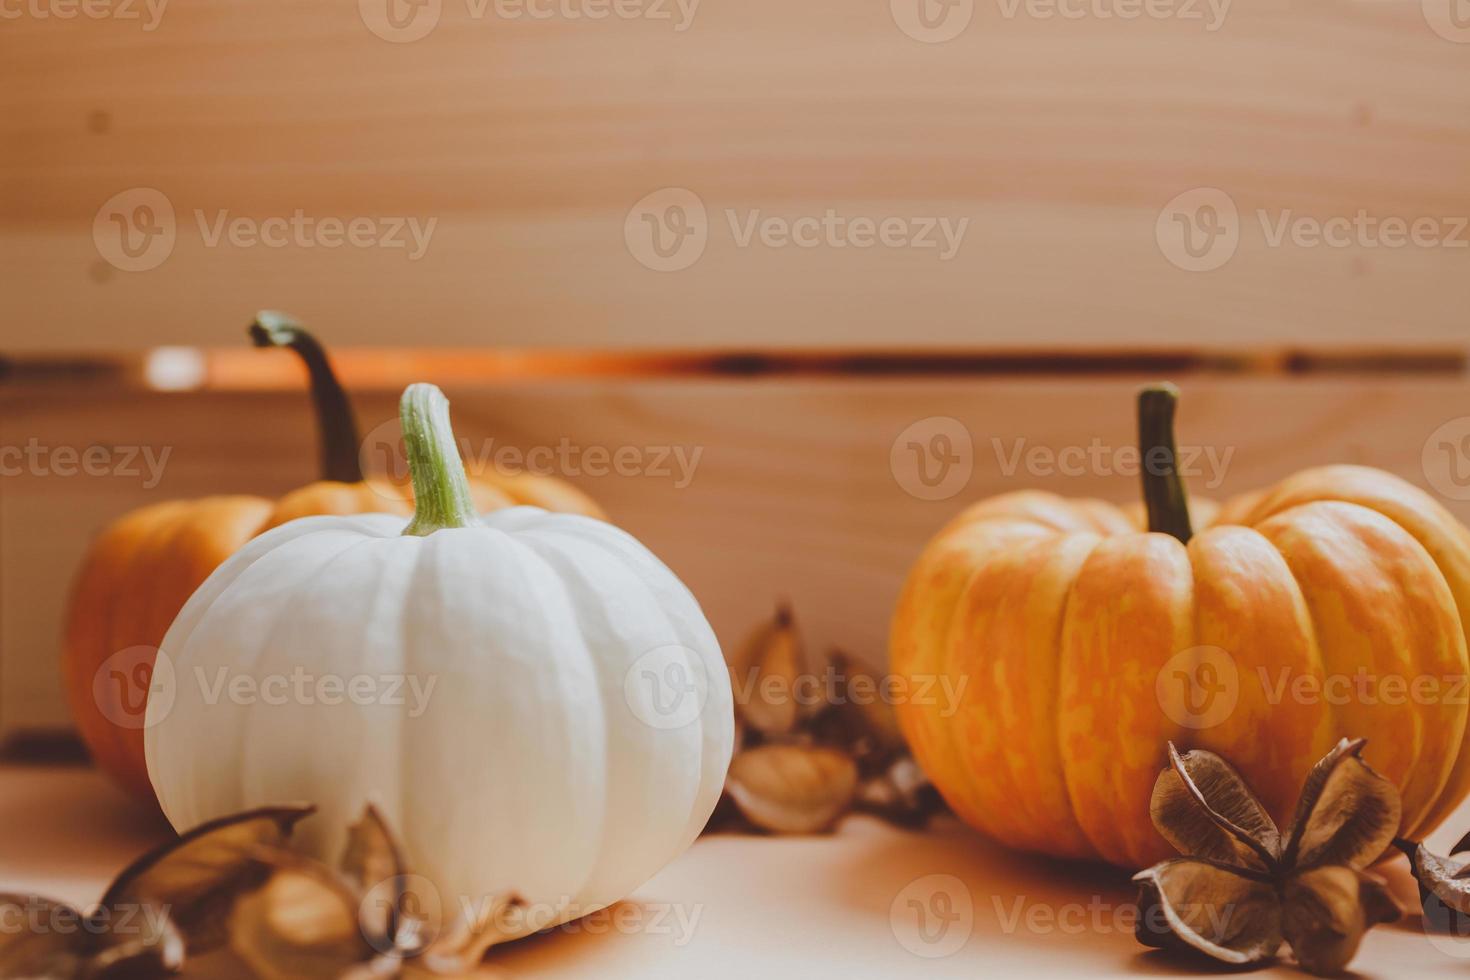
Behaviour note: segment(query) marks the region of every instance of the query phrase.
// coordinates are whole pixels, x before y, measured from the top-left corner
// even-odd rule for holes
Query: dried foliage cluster
[[[316,861],[289,846],[294,827],[315,809],[304,805],[259,809],[212,821],[137,860],[116,878],[97,905],[87,912],[36,896],[0,894],[0,915],[22,927],[0,930],[0,977],[34,980],[146,980],[178,974],[188,961],[190,975],[359,980],[466,976],[474,972],[487,949],[514,932],[519,900],[508,895],[485,902],[473,923],[445,922],[424,912],[438,906],[409,891],[420,880],[404,866],[399,846],[379,813],[371,806],[348,832],[348,844],[336,868]]]
[[[737,725],[735,753],[722,800],[706,831],[741,831],[780,834],[806,834],[830,831],[845,814],[866,811],[903,826],[922,826],[943,807],[940,797],[911,758],[892,709],[893,687],[839,650],[819,659],[808,655],[791,609],[782,603],[773,618],[753,631],[729,661]]]

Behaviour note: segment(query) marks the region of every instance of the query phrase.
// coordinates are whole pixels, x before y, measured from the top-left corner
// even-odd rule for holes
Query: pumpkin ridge
[[[1079,821],[1067,777],[1067,759],[1061,729],[1062,711],[1055,710],[1051,722],[1053,756],[1049,761],[1061,775],[1062,795],[1065,802],[1065,812],[1057,817],[1066,823],[1072,833],[1085,848],[1087,858],[1100,859],[1101,855]],[[1109,532],[1099,532],[1096,539],[1074,568],[1062,600],[1051,645],[1057,685],[1051,692],[1053,703],[1059,705],[1063,672],[1063,633],[1076,584],[1088,559]]]
[[[590,580],[580,574],[581,570],[552,549],[537,547],[538,541],[523,529],[522,536],[514,537],[497,529],[509,548],[520,550],[545,567],[563,590],[568,607],[578,611],[575,625],[589,669],[599,692],[604,691],[607,674],[604,663],[587,637],[584,626],[585,606],[572,595],[568,585],[568,570],[579,585],[590,585]],[[582,871],[582,877],[567,897],[574,906],[590,910],[589,897],[594,903],[597,896],[588,896],[608,858],[618,856],[608,845],[611,832],[612,791],[611,776],[613,769],[610,752],[612,725],[603,703],[599,700],[601,738],[597,739],[602,749],[600,769],[604,774],[600,804],[600,813],[593,822],[600,828],[598,844],[593,851],[593,859]],[[662,615],[664,610],[639,577],[638,588],[649,595],[650,605]],[[596,610],[602,621],[610,626],[605,609],[599,605]],[[607,557],[616,564],[617,556],[605,551]],[[665,615],[665,623],[673,634],[672,625]]]
[[[1276,754],[1290,749],[1280,737],[1272,737],[1275,725],[1284,724],[1284,717],[1307,707],[1289,703],[1294,678],[1279,674],[1275,679],[1260,676],[1267,659],[1277,664],[1277,657],[1259,657],[1253,648],[1231,649],[1251,641],[1244,638],[1224,648],[1239,670],[1241,659],[1257,661],[1255,680],[1246,672],[1237,674],[1238,697],[1260,692],[1268,732],[1229,724],[1233,718],[1197,733],[1197,747],[1232,757],[1232,763],[1261,796],[1273,820],[1282,828],[1289,824],[1304,773],[1335,743],[1338,724],[1334,705],[1323,699],[1307,744],[1293,755]],[[1226,587],[1201,574],[1220,539],[1247,535],[1243,540],[1256,544],[1278,564],[1276,586],[1288,590],[1295,624],[1300,628],[1307,662],[1301,674],[1320,681],[1326,672],[1313,612],[1286,557],[1274,541],[1255,527],[1229,523],[1209,528],[1190,543],[1191,557],[1196,579],[1196,642],[1214,647],[1216,637],[1205,626],[1205,599]],[[1230,569],[1259,591],[1263,583],[1273,585],[1256,565]],[[1265,756],[1254,756],[1257,742],[1266,734]],[[1280,683],[1280,700],[1273,701],[1269,686]],[[1238,563],[1243,546],[1229,549]],[[1237,750],[1243,741],[1252,746],[1250,750]],[[1268,596],[1264,604],[1268,611],[1274,597]],[[1250,610],[1258,617],[1263,609]]]
[[[1314,468],[1295,475],[1292,482],[1329,481],[1336,496],[1329,498],[1324,493],[1314,499],[1337,499],[1375,511],[1402,528],[1421,545],[1438,568],[1453,597],[1462,632],[1470,645],[1470,573],[1470,533],[1452,514],[1420,488],[1391,474],[1361,466],[1341,465]],[[1419,826],[1426,832],[1442,823],[1470,793],[1470,723],[1467,727],[1439,797]],[[1465,675],[1470,679],[1470,660],[1466,660]],[[1431,520],[1420,519],[1420,511],[1429,513]]]
[[[1091,552],[1072,588],[1063,629],[1061,706],[1059,728],[1069,796],[1083,832],[1106,861],[1125,866],[1144,866],[1169,850],[1149,821],[1131,823],[1117,819],[1117,810],[1146,814],[1154,782],[1169,739],[1179,728],[1158,709],[1155,677],[1170,657],[1190,647],[1193,638],[1192,575],[1185,546],[1168,534],[1140,533],[1106,538]]]
[[[1389,516],[1348,500],[1320,499],[1285,507],[1261,525],[1287,559],[1304,592],[1322,652],[1325,677],[1356,677],[1361,670],[1377,683],[1396,675],[1409,682],[1424,673],[1418,631],[1432,629],[1433,624],[1412,615],[1416,607],[1414,576],[1423,574],[1432,586],[1439,582],[1449,602],[1440,613],[1454,611],[1453,596],[1436,562],[1411,534]],[[1421,827],[1445,789],[1453,760],[1445,760],[1433,741],[1442,728],[1442,719],[1428,707],[1411,703],[1384,704],[1374,691],[1372,702],[1352,692],[1333,711],[1334,733],[1351,735],[1368,731],[1378,735],[1375,746],[1380,770],[1398,785],[1405,801],[1404,830]],[[1365,638],[1367,664],[1352,658],[1353,646],[1321,642],[1324,620],[1334,612],[1342,618],[1336,632]],[[1463,630],[1457,622],[1451,630],[1434,630],[1463,650]],[[1277,537],[1296,538],[1305,545],[1296,562]],[[1391,594],[1392,614],[1384,612],[1382,601],[1361,593],[1364,589]],[[1309,581],[1313,572],[1330,575],[1308,590],[1303,573]],[[1408,755],[1395,761],[1382,753],[1408,748]],[[1384,725],[1401,734],[1383,737]],[[1374,618],[1366,625],[1354,619],[1366,615]],[[1458,718],[1463,743],[1464,710]],[[1398,551],[1386,554],[1382,551],[1390,545]]]
[[[972,752],[967,750],[968,743],[960,720],[964,713],[963,708],[949,724],[939,727],[946,737],[948,754],[960,763],[959,770],[964,776],[966,797],[973,811],[977,813],[996,837],[1016,847],[1026,836],[1017,823],[1018,815],[1012,810],[988,805],[987,785],[992,786],[1004,776],[1006,798],[1015,799],[1020,790],[1010,781],[1010,772],[996,766],[982,773],[972,763]],[[966,622],[966,600],[980,579],[990,571],[992,565],[1005,559],[1010,553],[1009,549],[996,551],[973,567],[951,606],[946,629],[940,638],[938,654],[933,665],[933,678],[958,677],[962,672],[956,668],[956,655],[965,645],[961,631]],[[988,685],[990,677],[977,675],[984,671],[970,671],[971,684],[978,682]],[[1021,547],[1029,548],[1049,538],[1042,537],[1026,543]],[[934,712],[936,706],[926,705],[927,711]]]
[[[642,583],[669,622],[672,633],[687,650],[697,654],[704,646],[697,635],[701,623],[717,649],[719,641],[706,621],[697,598],[680,578],[663,581],[663,588],[677,588],[681,603],[687,603],[686,612],[699,613],[697,617],[674,617],[666,607],[654,587],[655,579],[648,572],[672,576],[672,570],[657,556],[625,531],[610,523],[588,515],[578,515],[599,523],[582,527],[591,543],[601,552],[627,566]],[[704,776],[709,759],[704,749],[711,741],[710,721],[712,704],[707,700],[701,719],[700,787],[710,786],[710,790],[703,799],[696,792],[686,824],[685,849],[700,836],[721,794],[723,771],[730,764],[728,755],[720,761],[718,778],[706,783]],[[734,716],[732,698],[729,704],[715,706],[733,738]],[[569,536],[553,528],[536,528],[533,533],[537,538]],[[721,656],[716,663],[705,662],[700,665],[702,672],[724,671],[724,660]],[[716,697],[723,689],[711,681],[706,698]],[[621,552],[614,545],[629,549]]]
[[[225,670],[236,676],[253,676],[260,680],[269,674],[261,669],[275,643],[276,631],[292,622],[286,617],[281,617],[262,635],[254,636],[250,649],[251,655],[243,660],[232,658]],[[235,730],[237,734],[234,745],[221,749],[221,758],[226,758],[247,774],[250,769],[250,735],[257,729],[253,711],[244,711],[244,721]],[[191,645],[200,630],[209,629],[218,608],[211,600],[199,616],[188,624],[188,632],[172,640],[173,650],[181,651]],[[282,546],[266,552],[249,563],[229,581],[229,585],[244,582],[251,573],[265,574],[274,570],[260,566],[260,561],[274,556],[277,563],[285,563],[281,553],[292,544],[289,540]],[[192,811],[186,815],[177,815],[165,807],[165,813],[176,828],[180,822],[191,826],[219,814],[201,815]],[[186,780],[182,780],[182,797],[190,799],[197,798],[197,777],[192,775]],[[310,589],[304,589],[286,601],[291,607],[311,601]],[[315,567],[314,580],[320,580],[320,573],[340,552],[335,552]],[[244,810],[246,804],[237,796],[232,798],[226,811]],[[204,670],[199,664],[186,664],[181,659],[175,665],[175,670]],[[200,756],[184,752],[190,762],[191,774],[200,767]],[[307,827],[307,834],[313,831],[312,827]],[[160,794],[160,802],[167,803]],[[295,557],[288,552],[286,557]],[[173,767],[179,767],[174,760]]]
[[[907,679],[925,675],[939,676],[943,643],[955,614],[958,599],[976,573],[975,555],[1016,543],[1048,537],[1055,533],[1037,523],[995,516],[966,522],[955,519],[925,546],[901,590],[890,629],[890,668]],[[937,786],[948,804],[960,816],[973,824],[983,824],[983,811],[971,797],[970,781],[959,772],[964,768],[951,726],[927,706],[906,700],[897,705],[900,726],[917,759],[927,772],[954,773],[953,781],[942,778]],[[936,603],[926,594],[936,589],[943,590],[947,601]]]

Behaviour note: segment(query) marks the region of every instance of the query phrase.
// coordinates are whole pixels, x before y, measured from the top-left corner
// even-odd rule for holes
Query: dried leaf
[[[1183,855],[1224,862],[1263,871],[1274,866],[1280,849],[1280,833],[1266,810],[1235,769],[1216,754],[1198,749],[1180,755],[1172,742],[1168,746],[1170,765],[1157,778],[1149,806],[1153,823],[1163,837]]]
[[[299,805],[261,808],[207,822],[137,860],[116,878],[99,904],[103,909],[124,910],[149,904],[169,910],[175,927],[182,933],[191,955],[203,954],[224,944],[228,938],[226,923],[231,906],[240,895],[263,882],[265,874],[253,855],[260,846],[280,845],[288,839],[296,823],[315,811],[315,807]]]
[[[778,607],[775,617],[755,630],[746,640],[730,666],[737,713],[752,728],[765,735],[778,735],[792,732],[803,713],[797,697],[796,687],[806,668],[802,644],[789,607],[783,603]]]
[[[102,948],[92,956],[83,974],[89,980],[147,980],[176,973],[182,968],[185,957],[185,944],[182,936],[167,918],[161,916],[156,925],[141,934],[132,936],[114,931],[106,934]]]
[[[456,928],[433,943],[423,954],[420,961],[425,967],[442,976],[456,976],[471,973],[483,959],[487,951],[494,946],[525,934],[524,914],[526,905],[518,895],[496,896],[484,909],[478,910],[474,922],[459,922]]]
[[[359,895],[326,867],[291,851],[261,849],[254,856],[256,867],[265,873],[262,885],[237,900],[228,918],[229,947],[264,980],[311,980],[336,976],[352,967],[374,960],[379,951],[368,941],[359,925]]]
[[[842,679],[843,687],[839,706],[851,724],[854,734],[871,742],[868,752],[884,763],[907,750],[907,743],[899,727],[896,714],[885,693],[880,679],[854,658],[842,651],[834,650],[830,657],[830,663]]]
[[[881,775],[863,781],[857,792],[856,808],[879,816],[899,826],[922,827],[935,815],[945,809],[942,797],[911,757],[903,756],[894,761]]]
[[[1339,974],[1355,954],[1364,933],[1374,925],[1397,920],[1403,912],[1380,879],[1344,865],[1330,865],[1313,868],[1293,876],[1286,881],[1283,890],[1283,932],[1299,964],[1307,971],[1324,976]]]
[[[857,768],[852,759],[840,752],[825,748],[790,745],[767,745],[743,753],[732,761],[726,790],[745,816],[759,827],[778,833],[791,834],[814,833],[828,829],[850,805],[857,787]]]
[[[385,948],[409,949],[422,931],[422,922],[412,921],[405,906],[406,869],[399,844],[376,807],[369,803],[361,817],[349,830],[347,844],[340,862],[340,869],[363,897],[359,916],[363,930]]]
[[[1371,769],[1361,757],[1364,740],[1341,740],[1333,750],[1313,767],[1303,787],[1285,854],[1286,863],[1298,869],[1335,864],[1361,869],[1373,862],[1391,845],[1401,821],[1401,801],[1394,785]]]
[[[1146,945],[1192,949],[1223,962],[1240,965],[1262,962],[1274,956],[1282,944],[1281,908],[1271,882],[1249,877],[1208,861],[1181,858],[1169,860],[1137,874],[1133,879],[1140,883],[1139,912],[1136,928],[1137,938]]]
[[[1470,938],[1470,876],[1470,864],[1432,854],[1422,843],[1398,840],[1394,842],[1410,858],[1410,869],[1418,884],[1425,925],[1437,932]]]

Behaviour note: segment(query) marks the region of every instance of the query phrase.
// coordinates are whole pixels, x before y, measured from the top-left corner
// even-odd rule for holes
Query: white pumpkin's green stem
[[[471,527],[481,523],[473,505],[468,482],[450,422],[448,400],[436,385],[416,382],[405,390],[400,403],[400,420],[415,498],[415,514],[403,533],[407,535],[426,536],[443,529]]]
[[[1147,513],[1149,531],[1170,534],[1186,545],[1193,534],[1190,518],[1186,491],[1177,469],[1177,453],[1173,421],[1180,392],[1174,385],[1165,382],[1148,385],[1141,389],[1138,396],[1138,446],[1140,454],[1143,492]]]
[[[360,442],[354,416],[346,394],[336,376],[321,344],[290,315],[276,311],[259,311],[248,330],[256,347],[282,347],[295,351],[307,368],[319,435],[320,476],[322,480],[356,483],[364,480],[359,454]]]

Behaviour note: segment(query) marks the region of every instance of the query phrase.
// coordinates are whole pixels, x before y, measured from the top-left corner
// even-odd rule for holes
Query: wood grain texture
[[[842,647],[871,662],[884,661],[887,625],[903,576],[927,539],[968,501],[1026,486],[1120,501],[1137,500],[1137,480],[1112,453],[1134,444],[1134,378],[1064,380],[588,381],[449,388],[456,430],[473,453],[545,447],[531,463],[545,464],[597,498],[613,517],[661,556],[693,588],[727,648],[770,612],[778,595],[790,597],[811,645]],[[76,386],[0,388],[0,446],[36,445],[44,449],[143,446],[169,455],[158,486],[145,489],[146,473],[60,476],[30,465],[0,483],[0,725],[13,728],[64,721],[55,659],[67,584],[92,534],[132,507],[168,498],[227,492],[278,494],[312,479],[316,451],[302,392],[153,394]],[[1380,466],[1434,491],[1462,521],[1470,516],[1469,480],[1455,484],[1445,456],[1470,430],[1470,384],[1459,378],[1260,380],[1205,378],[1183,381],[1179,445],[1214,451],[1215,464],[1201,455],[1190,483],[1198,496],[1222,497],[1268,484],[1301,467],[1337,461]],[[928,451],[940,434],[961,458],[932,492],[917,480],[913,443]],[[354,399],[365,430],[394,415],[395,397],[380,391]],[[651,472],[664,449],[701,453],[685,486],[674,456],[663,460],[668,474]],[[620,448],[638,463],[619,474],[610,471]]]
[[[682,32],[674,0],[656,0],[672,19],[513,18],[514,0],[442,0],[434,30],[411,44],[376,37],[353,1],[169,3],[153,31],[140,20],[18,17],[0,35],[0,349],[43,350],[210,342],[212,326],[270,304],[339,328],[343,342],[537,346],[1102,345],[1282,339],[1344,344],[1458,338],[1470,300],[1470,231],[1453,229],[1470,208],[1470,46],[1435,33],[1426,14],[1464,0],[1233,3],[1214,31],[1206,3],[1181,0],[1164,19],[1107,17],[1130,0],[1091,0],[1079,18],[1040,16],[1048,0],[982,0],[953,40],[924,44],[899,29],[893,11],[914,2],[701,2]],[[925,249],[740,245],[730,219],[821,217],[830,209],[843,218],[970,221],[950,262]],[[257,222],[301,213],[309,219],[406,218],[437,222],[422,258],[409,262],[403,249],[207,245],[202,231],[225,213]],[[1239,210],[1239,250],[1214,272],[1190,272],[1171,264],[1155,235],[1160,212],[1176,195],[1202,186],[1225,191]],[[625,219],[644,196],[668,186],[693,190],[707,212],[705,253],[683,272],[656,272],[639,263],[624,238]],[[161,191],[176,212],[177,242],[151,271],[124,272],[106,263],[93,240],[93,220],[112,195],[139,186]],[[1265,217],[1432,219],[1457,247],[1406,247],[1269,244]]]

